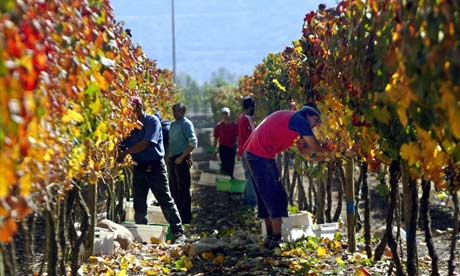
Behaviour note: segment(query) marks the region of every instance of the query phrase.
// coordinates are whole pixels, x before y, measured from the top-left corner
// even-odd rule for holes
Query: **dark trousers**
[[[221,169],[222,173],[231,176],[233,179],[233,174],[235,163],[235,159],[236,151],[235,147],[229,147],[221,145],[219,147],[219,155],[221,162]]]
[[[246,163],[254,183],[254,185],[257,197],[258,217],[263,219],[268,218],[279,218],[288,216],[288,200],[287,193],[281,182],[281,178],[275,160],[261,157],[245,151],[243,159]]]
[[[177,165],[175,162],[176,158],[180,156],[178,155],[169,158],[169,167],[170,187],[172,196],[178,208],[183,224],[190,224],[192,219],[191,206],[191,194],[190,190],[191,184],[191,180],[190,169],[192,165],[191,156],[189,155],[185,158],[181,164]]]
[[[171,195],[168,183],[168,178],[165,161],[162,159],[157,161],[153,161],[146,163],[139,164],[134,167],[133,182],[135,221],[138,224],[147,224],[147,197],[149,189],[150,189],[158,202],[163,213],[170,226],[173,233],[181,233],[183,232],[181,220],[177,207]]]

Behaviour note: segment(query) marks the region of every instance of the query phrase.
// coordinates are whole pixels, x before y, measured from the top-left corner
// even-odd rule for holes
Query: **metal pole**
[[[176,78],[176,64],[175,45],[175,15],[174,4],[174,0],[171,0],[171,4],[172,20],[172,49],[173,75],[173,81],[175,84]]]

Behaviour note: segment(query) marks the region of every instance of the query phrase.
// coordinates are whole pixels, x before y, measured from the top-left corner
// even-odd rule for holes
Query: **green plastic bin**
[[[232,184],[230,179],[228,179],[216,178],[216,183],[217,191],[228,192],[232,191],[231,190]]]
[[[235,179],[231,179],[230,181],[231,185],[230,190],[231,193],[243,193],[245,189],[245,187],[246,181],[244,180]]]

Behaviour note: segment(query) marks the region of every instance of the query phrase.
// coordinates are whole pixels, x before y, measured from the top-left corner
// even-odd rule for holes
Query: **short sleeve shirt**
[[[236,124],[232,122],[226,123],[223,121],[221,121],[215,126],[214,131],[214,138],[218,139],[219,146],[220,145],[222,145],[228,147],[232,147],[236,144],[237,134],[237,126]]]
[[[159,160],[164,157],[163,138],[161,128],[161,124],[158,118],[149,114],[145,114],[141,129],[135,129],[131,132],[129,137],[125,139],[124,143],[127,147],[131,147],[143,140],[146,140],[150,142],[149,146],[143,151],[138,153],[131,154],[134,161],[139,162],[146,162],[150,161]]]
[[[171,157],[175,156],[184,152],[187,148],[189,146],[196,148],[198,141],[195,132],[193,124],[188,118],[185,117],[172,123],[169,132],[169,148],[168,155]]]
[[[298,111],[286,111],[278,111],[273,113],[266,118],[261,123],[252,133],[245,144],[244,149],[249,152],[261,157],[272,159],[276,158],[276,155],[292,146],[298,137],[309,136],[314,136],[312,129],[305,116],[305,114]]]
[[[244,113],[241,113],[239,117],[237,127],[238,125],[238,150],[237,152],[238,156],[241,156],[243,152],[243,147],[250,135],[254,129],[254,124],[252,116],[249,116]]]

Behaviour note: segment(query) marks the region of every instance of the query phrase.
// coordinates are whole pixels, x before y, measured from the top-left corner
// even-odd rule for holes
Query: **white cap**
[[[230,109],[227,107],[223,107],[221,110],[222,113],[227,113],[225,114],[230,115]]]

